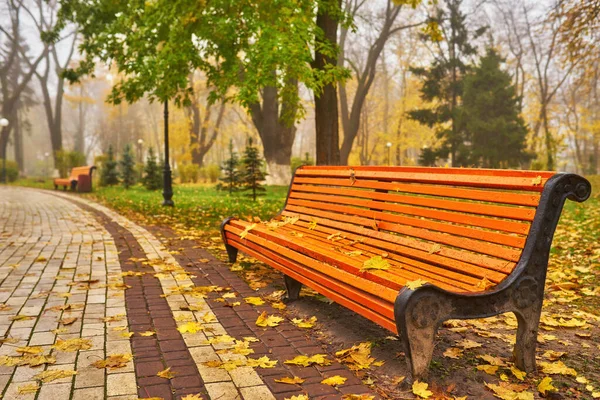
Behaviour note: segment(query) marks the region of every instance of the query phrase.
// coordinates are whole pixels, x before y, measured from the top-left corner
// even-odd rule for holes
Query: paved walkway
[[[262,312],[277,313],[269,304],[251,305],[242,299],[256,294],[227,267],[199,249],[197,254],[173,254],[151,233],[108,209],[72,195],[21,188],[0,187],[0,332],[4,337],[0,345],[0,391],[5,399],[131,399],[146,398],[179,399],[188,396],[192,399],[285,399],[305,394],[311,399],[340,399],[346,394],[368,394],[368,389],[345,367],[334,361],[328,366],[297,367],[283,362],[297,356],[323,353],[323,349],[298,328],[285,320],[278,327],[264,328],[256,326],[255,321]],[[345,384],[337,388],[320,382],[333,375],[347,378]],[[274,380],[294,376],[304,379],[302,386],[279,383]],[[224,308],[224,303],[235,304]]]

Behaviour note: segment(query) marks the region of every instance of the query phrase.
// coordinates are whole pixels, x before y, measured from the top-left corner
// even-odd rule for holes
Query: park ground
[[[592,198],[583,204],[567,203],[555,235],[546,286],[546,296],[538,343],[538,373],[524,376],[509,363],[517,323],[512,314],[472,321],[449,321],[439,332],[428,381],[431,398],[459,398],[482,399],[498,397],[508,399],[544,398],[587,399],[600,397],[600,219],[599,179],[592,176],[593,190]],[[263,306],[245,304],[244,297],[258,297],[278,303],[274,298],[284,286],[280,275],[254,259],[241,256],[236,264],[227,264],[217,225],[226,216],[268,219],[283,206],[287,187],[269,187],[266,196],[254,203],[240,195],[224,195],[205,185],[179,186],[175,188],[175,208],[162,208],[160,192],[147,192],[141,186],[125,190],[118,188],[101,188],[90,194],[83,195],[59,193],[62,202],[95,216],[100,229],[104,229],[120,251],[121,267],[126,273],[144,273],[150,258],[143,250],[144,234],[164,247],[161,258],[169,257],[190,275],[195,271],[214,271],[223,282],[214,284],[231,286],[235,297],[224,297],[222,292],[208,294],[207,305],[228,334],[235,337],[247,333],[256,335],[254,323]],[[293,353],[274,354],[286,347],[307,355],[307,350],[328,354],[333,361],[336,351],[367,342],[371,344],[372,357],[381,362],[364,369],[340,359],[333,367],[316,366],[311,372],[302,368],[291,371],[287,369],[255,369],[258,377],[255,384],[281,399],[308,394],[310,398],[341,398],[345,393],[394,399],[415,398],[411,386],[404,381],[407,370],[400,344],[389,332],[309,291],[305,291],[304,298],[281,309],[268,307],[268,314],[283,317],[282,327],[261,329],[258,343],[243,344],[256,352],[247,357],[265,355],[283,361]],[[160,279],[125,274],[124,283],[133,287],[125,291],[125,305],[134,304],[141,290],[165,294],[171,290]],[[138,393],[143,399],[145,387],[154,387],[180,395],[172,380],[156,383],[145,376],[140,387],[139,370],[135,366]],[[143,311],[147,308],[159,308],[172,321],[162,329],[175,331],[179,310],[169,310],[165,304],[136,304]],[[320,383],[321,379],[337,375],[349,378],[343,385],[329,386]],[[301,329],[290,323],[293,318],[309,319],[316,316],[314,327]],[[274,379],[286,375],[306,379],[298,384],[274,383]],[[21,181],[25,185],[49,189],[49,182]],[[147,339],[134,334],[130,339],[136,364],[136,340]],[[210,387],[200,372],[201,392],[207,399],[206,387]],[[248,368],[233,365],[230,376]],[[289,342],[290,338],[302,339],[304,347]],[[125,259],[126,248],[140,252]],[[183,336],[183,345],[191,353],[192,348]],[[53,192],[39,192],[50,198],[56,198]],[[194,279],[211,279],[209,272]],[[161,366],[166,368],[170,361],[163,357]],[[549,378],[554,389],[545,390]],[[243,395],[234,379],[232,385]],[[198,373],[206,368],[196,365]],[[76,378],[74,392],[78,391]]]

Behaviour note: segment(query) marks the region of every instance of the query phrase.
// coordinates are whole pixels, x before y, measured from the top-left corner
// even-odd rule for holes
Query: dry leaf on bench
[[[360,272],[366,271],[369,270],[388,270],[390,267],[389,262],[381,257],[382,256],[374,256],[364,262],[362,267],[360,268]]]

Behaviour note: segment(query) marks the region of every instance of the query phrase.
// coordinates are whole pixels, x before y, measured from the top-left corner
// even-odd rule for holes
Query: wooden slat
[[[525,221],[532,221],[535,214],[535,208],[521,208],[469,202],[427,197],[411,196],[370,191],[318,186],[296,185],[292,185],[292,190],[289,197],[311,200],[318,200],[335,203],[338,196],[354,197],[377,200],[391,203],[392,207],[397,204],[405,204],[424,207],[454,211],[471,214],[476,214],[502,218],[513,219]],[[390,211],[396,211],[392,208],[389,208]],[[329,196],[325,194],[335,195]]]
[[[384,182],[365,180],[357,181],[353,182],[348,179],[320,178],[304,177],[298,176],[294,178],[293,185],[301,186],[305,185],[334,186],[359,188],[370,189],[376,189],[386,191],[410,193],[445,197],[506,204],[538,207],[540,196],[538,193],[523,193],[495,190],[483,190],[468,188],[459,188],[442,185],[435,185],[415,183],[406,183]]]
[[[402,287],[404,282],[398,283],[399,280],[383,271],[377,271],[378,273],[373,273],[367,272],[359,276],[355,273],[359,268],[344,262],[337,262],[329,256],[316,254],[316,252],[310,250],[296,245],[280,235],[273,234],[255,229],[248,233],[242,241],[247,240],[253,242],[313,269],[339,280],[345,282],[366,292],[379,297],[390,302],[394,302],[398,290]],[[239,236],[244,229],[235,226],[240,221],[235,220],[226,226],[225,230]],[[339,267],[346,267],[346,269],[337,268],[328,264],[330,262]],[[267,240],[264,236],[268,236]]]
[[[462,186],[492,188],[541,192],[545,183],[550,178],[546,175],[539,174],[542,183],[533,183],[537,176],[516,176],[510,175],[506,176],[471,174],[451,174],[447,172],[439,173],[441,171],[414,172],[409,169],[379,170],[368,170],[356,168],[336,169],[322,167],[315,169],[308,169],[303,168],[296,171],[296,176],[341,177],[345,177],[350,179],[352,174],[356,180],[365,179],[372,179],[390,181],[431,183]]]
[[[401,276],[408,280],[424,279],[440,287],[447,285],[450,291],[480,291],[475,286],[481,281],[479,279],[415,260],[390,252],[387,258],[393,267],[388,272]],[[382,254],[382,250],[388,251],[389,249],[377,248],[367,241],[363,242],[356,242],[359,236],[348,233],[343,234],[345,238],[334,242],[328,240],[327,236],[340,231],[322,226],[318,226],[312,230],[307,228],[307,224],[301,222],[294,225],[288,225],[277,229],[284,231],[291,236],[292,230],[304,234],[300,240],[305,241],[316,247],[338,247],[346,251],[362,250],[363,255],[353,257],[362,263],[372,257]]]
[[[480,278],[486,277],[495,282],[501,281],[514,269],[515,263],[502,261],[464,252],[458,252],[452,249],[444,248],[434,254],[430,253],[432,244],[401,236],[394,235],[384,232],[376,231],[347,223],[346,219],[340,218],[342,221],[320,217],[318,223],[338,230],[356,235],[356,239],[363,238],[366,242],[378,247],[432,264]],[[295,212],[289,214],[286,210],[283,215],[294,215],[307,222],[314,220],[312,215]],[[472,263],[466,262],[465,258],[470,258]]]
[[[347,297],[341,294],[353,293],[350,295],[359,297],[352,288],[338,281],[329,282],[328,287],[318,283],[318,279],[310,270],[300,268],[292,269],[285,265],[280,264],[275,260],[267,257],[262,253],[263,249],[260,249],[261,252],[253,250],[245,246],[235,239],[232,239],[231,244],[248,254],[270,265],[296,280],[309,287],[328,298],[391,331],[397,334],[397,329],[393,317],[393,307],[391,304],[378,306],[377,299],[371,302],[359,303],[352,300],[352,297]],[[385,308],[387,314],[392,314],[391,319],[381,314],[374,311],[379,308]],[[267,252],[268,256],[276,253]],[[297,272],[299,269],[302,273]]]

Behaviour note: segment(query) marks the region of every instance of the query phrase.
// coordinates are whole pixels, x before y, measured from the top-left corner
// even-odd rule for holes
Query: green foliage
[[[292,157],[291,160],[291,169],[292,175],[298,167],[306,165],[315,165],[314,159],[310,157],[308,152],[307,151],[304,158],[296,157]]]
[[[290,122],[303,117],[303,109],[296,83],[301,83],[311,90],[319,92],[326,83],[347,78],[349,74],[346,69],[335,66],[315,72],[311,65],[316,38],[322,34],[316,24],[314,0],[268,0],[259,2],[216,0],[209,3],[193,0],[167,1],[138,1],[128,2],[108,0],[61,0],[61,18],[78,23],[82,40],[80,51],[87,56],[76,70],[68,70],[62,75],[72,80],[84,74],[93,74],[95,61],[99,60],[116,66],[123,78],[113,87],[109,100],[115,103],[125,100],[131,103],[147,94],[151,101],[173,99],[177,104],[188,103],[191,92],[187,79],[190,71],[201,70],[208,76],[206,86],[212,89],[211,100],[224,99],[235,101],[246,107],[259,102],[261,89],[268,86],[276,87],[279,100],[291,104],[289,115],[282,116]],[[337,57],[337,48],[321,49]]]
[[[102,164],[101,168],[100,181],[100,186],[110,186],[115,185],[119,183],[119,177],[117,167],[117,161],[115,160],[114,153],[112,146],[109,146],[106,156],[105,160]]]
[[[63,178],[68,177],[70,172],[72,168],[80,166],[84,166],[86,163],[86,158],[84,154],[76,151],[70,151],[62,149],[55,152],[55,165],[59,172],[59,176]]]
[[[528,161],[532,156],[526,152],[526,139],[528,132],[526,125],[520,115],[519,99],[509,74],[501,69],[501,64],[505,61],[492,49],[488,49],[486,54],[464,79],[463,100],[463,120],[466,136],[470,141],[470,164],[487,168],[500,168],[517,167]]]
[[[207,165],[201,168],[200,167],[199,174],[201,179],[205,182],[216,183],[221,173],[221,169],[218,165],[214,164],[210,164],[212,165]]]
[[[199,177],[199,173],[200,169],[198,165],[194,164],[184,164],[178,167],[181,183],[197,183]]]
[[[151,190],[157,190],[162,188],[162,176],[160,167],[157,161],[156,156],[152,147],[151,146],[148,150],[146,161],[144,169],[144,174],[142,179],[142,183],[146,189]]]
[[[126,144],[124,148],[121,160],[119,161],[120,167],[120,174],[123,186],[127,189],[135,184],[136,180],[135,163],[134,157],[132,151],[130,144]]]
[[[217,190],[227,190],[231,194],[235,191],[239,190],[241,183],[241,175],[239,169],[239,164],[240,162],[236,152],[234,152],[233,147],[233,141],[231,138],[229,145],[229,151],[230,155],[229,159],[223,162],[222,168],[223,176],[219,180],[221,181],[216,187]]]
[[[265,180],[266,174],[263,170],[264,162],[260,156],[257,147],[253,145],[252,138],[248,138],[248,143],[245,149],[243,157],[241,161],[241,171],[240,178],[242,191],[252,191],[246,195],[248,196],[252,196],[254,202],[256,201],[256,197],[264,194],[266,190],[261,184],[260,182]]]
[[[434,107],[416,110],[409,112],[409,117],[434,129],[439,142],[436,149],[429,149],[427,155],[422,155],[421,159],[429,161],[429,157],[444,158],[450,156],[453,166],[468,166],[470,159],[469,148],[465,143],[467,139],[464,128],[461,124],[461,101],[463,90],[463,79],[469,68],[467,64],[468,59],[476,54],[476,49],[471,42],[477,37],[484,33],[484,29],[477,30],[473,36],[466,27],[465,16],[460,10],[461,0],[445,0],[447,10],[439,7],[437,13],[432,19],[447,39],[445,46],[436,46],[439,50],[430,68],[412,68],[413,73],[424,80],[421,90],[421,96],[424,101],[433,103]],[[429,35],[429,40],[433,42],[438,40],[434,37]]]
[[[6,160],[6,173],[7,181],[10,182],[15,182],[17,179],[19,174],[18,165],[15,161],[10,160]],[[2,181],[3,177],[3,159],[0,158],[0,182]]]

